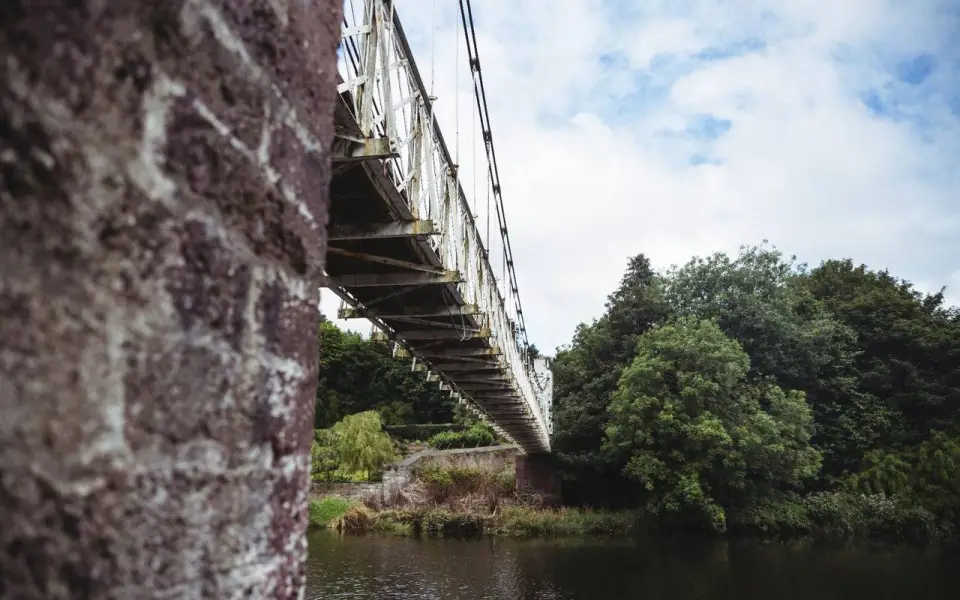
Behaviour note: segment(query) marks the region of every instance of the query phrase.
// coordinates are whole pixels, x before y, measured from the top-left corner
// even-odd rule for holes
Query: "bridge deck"
[[[549,452],[549,388],[533,388],[538,379],[522,342],[526,334],[517,325],[519,310],[515,287],[507,287],[510,305],[503,299],[448,150],[432,113],[432,105],[391,2],[384,0],[358,0],[357,10],[345,11],[343,48],[338,65],[340,98],[336,104],[326,284],[352,307],[341,311],[343,318],[367,318],[404,349],[441,389],[448,389],[484,412],[498,428],[528,453]]]
[[[330,226],[326,269],[332,284],[348,294],[361,308],[346,310],[343,316],[377,319],[384,324],[422,359],[485,412],[522,447],[529,450],[538,449],[541,443],[508,369],[500,358],[499,349],[491,344],[489,331],[482,328],[476,308],[466,303],[457,285],[466,274],[446,270],[431,241],[431,222],[416,220],[395,186],[385,174],[380,159],[340,163],[335,166],[331,186]],[[337,125],[349,130],[350,123],[341,112]]]

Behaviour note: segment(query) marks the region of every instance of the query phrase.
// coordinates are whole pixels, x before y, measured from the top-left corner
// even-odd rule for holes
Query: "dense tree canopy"
[[[748,378],[750,359],[737,342],[727,337],[714,322],[685,317],[642,336],[634,362],[624,370],[610,409],[612,417],[607,433],[610,447],[628,457],[623,474],[643,484],[648,493],[647,508],[654,514],[667,513],[687,516],[685,520],[702,521],[718,531],[726,528],[725,506],[738,506],[771,489],[796,488],[819,471],[821,456],[810,444],[813,420],[803,392],[781,390],[774,382]]]
[[[440,392],[435,384],[429,384],[423,375],[411,370],[410,361],[393,357],[391,346],[383,342],[363,339],[359,334],[343,331],[328,321],[322,320],[319,333],[320,359],[315,427],[328,428],[348,415],[372,409],[379,413],[385,425],[400,425],[416,423],[449,423],[453,417],[455,403],[450,400],[448,394]]]
[[[768,247],[744,247],[734,258],[721,253],[655,274],[643,254],[631,259],[619,288],[609,297],[604,314],[592,323],[579,325],[570,345],[560,349],[554,362],[554,446],[564,471],[566,497],[592,503],[615,503],[625,497],[656,512],[720,527],[729,511],[754,514],[755,507],[817,491],[893,494],[949,518],[957,518],[960,495],[960,310],[944,306],[943,293],[923,295],[904,281],[847,261],[826,261],[812,271]],[[823,496],[811,496],[813,505],[823,508]]]
[[[624,498],[625,490],[618,485],[621,466],[616,457],[603,450],[603,437],[609,418],[608,408],[622,371],[634,358],[637,340],[655,323],[663,321],[667,315],[660,284],[645,256],[639,255],[629,260],[627,270],[617,290],[609,296],[604,316],[588,325],[582,324],[577,328],[572,344],[558,352],[553,362],[554,384],[554,403],[553,410],[554,430],[552,446],[566,468],[567,498],[595,501],[613,497]]]

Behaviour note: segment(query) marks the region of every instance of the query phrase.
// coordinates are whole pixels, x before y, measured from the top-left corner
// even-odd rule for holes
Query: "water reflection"
[[[746,542],[710,542],[699,540],[618,541],[598,540],[421,540],[383,536],[340,536],[322,531],[311,535],[307,598],[340,599],[584,600],[653,599],[686,600],[715,599],[757,600],[881,600],[960,599],[960,558],[904,549],[893,550],[843,549]]]

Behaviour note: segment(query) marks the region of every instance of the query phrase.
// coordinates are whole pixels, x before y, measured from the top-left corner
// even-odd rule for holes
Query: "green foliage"
[[[311,500],[308,505],[309,511],[309,521],[311,527],[325,528],[337,522],[352,508],[358,504],[357,502],[337,496],[327,496],[317,500]]]
[[[679,517],[719,531],[725,530],[727,511],[747,503],[773,489],[794,488],[815,475],[820,467],[820,455],[810,444],[813,417],[802,392],[785,392],[771,382],[747,380],[751,362],[737,342],[728,338],[714,322],[685,317],[672,324],[652,330],[640,339],[636,359],[624,372],[610,408],[612,418],[607,433],[610,448],[626,457],[625,476],[642,484],[647,492],[647,509],[653,513]]]
[[[847,477],[843,486],[849,491],[870,494],[881,494],[911,499],[917,504],[960,525],[960,438],[950,436],[942,432],[932,432],[930,438],[915,446],[892,451],[882,450],[871,451],[865,458],[862,470]]]
[[[928,510],[902,498],[876,494],[854,494],[842,492],[816,492],[804,496],[784,494],[755,503],[732,514],[730,522],[731,529],[741,533],[769,535],[796,535],[832,539],[868,538],[927,541],[945,538],[950,535],[950,527]]]
[[[480,534],[515,537],[554,536],[620,536],[637,532],[639,523],[636,513],[571,509],[550,510],[518,506],[505,506],[496,514],[488,515],[431,507],[385,510],[377,515],[374,530],[392,533],[432,536],[474,536]]]
[[[665,275],[665,294],[677,313],[715,321],[726,334],[740,343],[750,360],[750,378],[771,377],[781,388],[804,391],[813,410],[817,429],[816,444],[823,454],[828,474],[837,475],[850,465],[848,457],[869,448],[889,425],[888,415],[871,399],[857,390],[853,366],[856,349],[856,332],[844,325],[803,285],[804,267],[784,258],[778,250],[761,247],[743,247],[734,259],[721,253],[705,258],[695,258],[681,268],[674,268]]]
[[[435,449],[475,448],[496,445],[498,441],[496,435],[490,426],[484,423],[476,423],[464,431],[444,431],[431,436],[427,441],[427,445]]]
[[[663,321],[670,312],[663,299],[661,283],[652,270],[648,259],[643,254],[630,258],[627,270],[617,290],[608,297],[605,314],[592,324],[579,326],[569,347],[559,350],[553,362],[554,390],[552,445],[559,459],[566,482],[564,497],[591,502],[628,497],[620,483],[620,473],[623,465],[603,450],[603,436],[609,417],[607,410],[622,370],[633,360],[637,341],[652,326]]]
[[[333,432],[337,436],[341,467],[352,471],[368,471],[379,470],[388,462],[396,458],[390,438],[383,432],[381,418],[378,412],[372,411],[367,411],[350,415],[334,425]]]
[[[425,424],[413,424],[405,425],[385,426],[384,430],[393,438],[408,442],[426,440],[437,433],[446,432],[460,432],[465,430],[466,426],[456,423],[429,423]]]
[[[858,458],[873,449],[915,444],[927,438],[931,430],[944,430],[960,426],[960,321],[957,310],[943,307],[943,292],[926,296],[914,290],[908,282],[893,277],[886,271],[873,272],[848,260],[826,261],[804,278],[803,283],[813,296],[841,322],[856,332],[858,351],[855,357],[853,373],[857,394],[848,404],[839,406],[834,417],[843,437],[857,442],[851,449],[854,459],[843,466],[854,472],[859,466]]]
[[[825,262],[811,271],[769,246],[743,247],[735,257],[720,253],[656,274],[642,254],[633,260],[599,320],[578,326],[571,344],[559,351],[554,362],[554,447],[564,467],[565,499],[583,502],[646,506],[662,524],[695,525],[720,530],[727,526],[754,531],[831,532],[919,535],[960,523],[960,308],[945,308],[943,293],[922,295],[906,282],[846,260]]]
[[[340,453],[338,436],[330,429],[315,430],[311,446],[311,477],[313,481],[333,482],[340,464]]]
[[[514,537],[583,536],[617,536],[636,532],[638,520],[634,513],[628,512],[594,511],[578,509],[545,510],[518,506],[504,508],[497,521],[488,528],[491,532]]]
[[[390,437],[383,432],[379,413],[372,411],[367,411],[348,416],[333,426],[332,431],[337,441],[339,468],[346,471],[359,472],[367,476],[372,472],[379,471],[388,463],[397,458]]]
[[[455,403],[434,385],[430,385],[421,373],[411,371],[409,361],[393,357],[390,345],[381,341],[365,340],[358,334],[341,330],[328,321],[322,320],[319,330],[320,362],[315,427],[326,428],[348,415],[369,410],[376,410],[386,425],[400,425],[418,423],[447,423],[452,420]]]

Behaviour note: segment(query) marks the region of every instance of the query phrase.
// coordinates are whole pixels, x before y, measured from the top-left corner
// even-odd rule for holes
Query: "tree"
[[[553,411],[554,431],[552,442],[566,481],[564,496],[570,500],[604,504],[613,499],[629,501],[628,491],[622,487],[621,466],[602,447],[603,433],[609,418],[607,410],[621,372],[633,358],[638,339],[650,328],[666,319],[668,311],[663,301],[660,283],[645,256],[641,254],[630,259],[625,273],[617,290],[608,297],[605,314],[592,324],[579,324],[570,347],[559,350],[552,364],[554,379],[554,396]]]
[[[383,431],[380,415],[375,411],[366,411],[345,417],[331,428],[337,440],[339,466],[342,471],[361,473],[364,478],[368,477],[371,473],[381,470],[383,466],[397,458],[390,437]]]
[[[327,428],[348,415],[368,410],[376,410],[388,426],[418,423],[446,423],[451,421],[455,403],[434,385],[430,385],[421,373],[412,371],[409,362],[393,356],[391,346],[385,342],[363,339],[359,334],[343,331],[328,321],[321,323],[319,331],[320,360],[315,427]]]
[[[760,247],[743,247],[734,259],[720,252],[707,258],[695,258],[681,268],[673,267],[665,277],[665,296],[677,314],[714,320],[727,335],[739,342],[750,358],[750,378],[772,377],[781,388],[803,390],[814,412],[817,431],[815,442],[824,452],[825,473],[835,476],[856,467],[858,460],[890,427],[889,414],[876,399],[858,390],[854,362],[857,351],[855,332],[837,319],[810,291],[804,283],[805,268],[775,249]]]
[[[813,428],[812,414],[801,391],[784,391],[771,381],[748,379],[751,361],[738,342],[727,337],[715,323],[685,316],[674,323],[649,331],[640,339],[635,360],[624,371],[610,407],[612,417],[606,432],[608,448],[625,457],[624,475],[642,484],[647,492],[647,510],[724,531],[727,511],[741,507],[776,490],[796,488],[819,471],[821,456],[810,444]]]
[[[866,455],[862,470],[847,477],[844,483],[846,489],[861,493],[874,494],[878,493],[910,499],[931,511],[952,521],[955,526],[960,524],[960,438],[935,430],[931,435],[916,446],[906,448],[873,450]]]
[[[340,453],[338,436],[330,429],[317,429],[311,445],[311,478],[316,481],[332,482],[340,464]]]
[[[943,293],[924,295],[914,290],[910,283],[893,277],[886,271],[872,272],[862,265],[855,267],[851,259],[825,261],[802,282],[813,296],[841,322],[855,332],[859,349],[854,364],[856,386],[863,397],[871,401],[872,413],[858,408],[839,417],[849,421],[848,434],[866,430],[875,432],[867,443],[869,448],[888,448],[892,445],[912,445],[928,437],[930,430],[945,430],[960,426],[960,324],[956,308],[948,309],[943,304]]]

